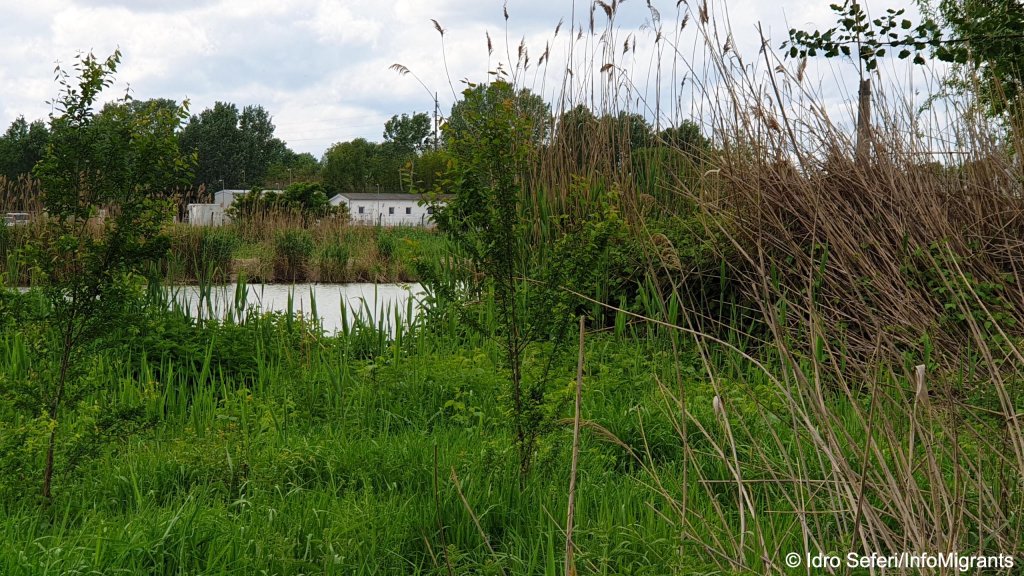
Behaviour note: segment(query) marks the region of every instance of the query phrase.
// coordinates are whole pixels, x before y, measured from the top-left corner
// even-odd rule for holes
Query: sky
[[[515,81],[556,102],[562,93],[600,105],[602,79],[613,75],[585,72],[614,60],[617,84],[634,90],[630,105],[666,122],[699,112],[692,86],[709,81],[702,40],[694,25],[677,32],[689,4],[684,0],[651,0],[652,12],[644,0],[629,0],[617,4],[612,26],[615,50],[603,49],[601,39],[610,26],[604,11],[588,2],[565,0],[305,0],[0,0],[0,130],[21,114],[28,120],[45,119],[58,89],[53,77],[55,65],[71,66],[77,54],[91,51],[100,59],[120,48],[123,58],[110,99],[129,91],[134,99],[165,98],[189,101],[190,111],[195,114],[219,101],[262,105],[272,115],[277,135],[297,152],[308,152],[319,158],[331,144],[360,137],[380,142],[385,121],[396,113],[433,112],[434,92],[444,117],[466,81],[485,82],[497,68],[515,70],[521,40],[531,61],[525,72],[516,73]],[[711,22],[732,35],[720,34],[745,66],[758,66],[759,24],[773,49],[788,37],[788,28],[819,29],[835,23],[828,0],[711,0]],[[850,63],[811,62],[807,83],[837,112],[846,108],[857,71]],[[563,92],[574,10],[576,29],[583,28],[584,36],[573,44],[571,87]],[[906,79],[906,68],[882,68],[894,78]],[[546,45],[551,47],[546,67],[536,64]],[[389,68],[398,62],[412,72],[404,76]],[[895,0],[877,8],[904,7],[909,3]],[[632,39],[635,48],[622,55],[622,47]],[[673,105],[655,104],[654,92]],[[590,35],[590,13],[594,9],[595,32]],[[693,2],[692,22],[696,21],[699,6]],[[490,35],[493,53],[488,52],[486,35]],[[658,29],[666,41],[656,42]],[[444,30],[443,38],[432,19]]]

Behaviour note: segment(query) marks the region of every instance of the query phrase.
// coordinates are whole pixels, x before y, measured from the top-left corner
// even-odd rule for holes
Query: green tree
[[[669,147],[682,153],[689,158],[696,160],[704,158],[711,148],[711,142],[703,133],[699,125],[689,120],[684,120],[677,126],[667,128],[658,133],[656,140],[659,144]]]
[[[410,158],[403,168],[403,176],[408,182],[407,188],[412,192],[424,192],[438,189],[448,168],[449,157],[445,150],[427,150],[421,154]]]
[[[524,88],[517,89],[507,82],[499,79],[488,84],[471,84],[464,92],[464,98],[454,103],[443,133],[445,144],[454,155],[464,156],[467,152],[460,149],[462,143],[472,141],[468,134],[481,128],[483,122],[495,115],[504,116],[510,114],[517,119],[525,130],[529,142],[536,146],[546,144],[550,135],[551,118],[550,107],[541,97]]]
[[[10,180],[15,180],[19,177],[30,174],[33,167],[44,155],[49,139],[49,132],[44,122],[39,120],[28,123],[23,116],[18,116],[0,138],[0,174]]]
[[[241,135],[243,175],[247,185],[262,184],[269,168],[273,164],[282,162],[290,151],[284,142],[274,136],[275,127],[269,114],[263,107],[250,105],[244,108],[239,118],[239,131]]]
[[[361,138],[350,141],[334,144],[326,151],[321,162],[323,181],[326,187],[332,194],[346,192],[364,192],[373,191],[373,172],[372,165],[375,159],[378,145]]]
[[[24,387],[32,391],[27,408],[49,428],[42,482],[42,497],[51,500],[56,448],[66,420],[93,385],[86,376],[91,356],[124,329],[141,295],[133,276],[152,271],[156,262],[165,254],[169,242],[161,233],[172,212],[167,196],[175,187],[187,182],[190,161],[180,153],[175,133],[186,116],[184,106],[172,109],[151,105],[133,112],[124,99],[101,116],[93,112],[101,92],[110,86],[120,60],[120,51],[102,61],[89,54],[80,58],[74,67],[77,77],[58,67],[60,90],[50,122],[51,143],[34,172],[40,181],[47,213],[42,234],[30,245],[29,254],[48,305],[46,313],[25,324],[25,331],[37,336],[33,350],[40,364]],[[102,208],[110,211],[101,228],[88,225]]]
[[[871,20],[858,0],[844,0],[844,4],[830,4],[831,9],[837,14],[837,25],[824,31],[807,31],[791,29],[789,38],[781,46],[791,58],[815,57],[820,54],[828,58],[843,56],[857,63],[860,79],[857,128],[857,157],[859,162],[866,161],[870,139],[871,95],[872,91],[870,73],[877,68],[879,60],[888,56],[895,55],[902,60],[912,56],[914,64],[925,64],[923,54],[928,46],[937,46],[940,42],[940,31],[937,24],[931,19],[926,19],[915,27],[909,19],[904,18],[905,10],[887,9],[883,16]]]
[[[196,154],[198,159],[194,182],[197,186],[202,184],[216,188],[246,188],[253,185],[262,184],[271,165],[286,160],[287,146],[274,136],[274,126],[268,112],[260,106],[247,106],[240,112],[235,104],[216,102],[214,106],[192,116],[180,135],[182,150]]]
[[[358,138],[352,141],[333,144],[325,153],[322,162],[322,177],[324,185],[331,194],[347,192],[364,193],[387,192],[397,192],[403,189],[402,173],[407,161],[415,155],[390,142],[379,144]]]
[[[320,163],[315,156],[309,153],[296,153],[288,149],[284,153],[282,158],[272,164],[268,169],[265,181],[265,185],[272,188],[283,188],[297,182],[313,182],[320,181]]]
[[[481,272],[470,284],[476,291],[493,293],[497,314],[498,332],[503,341],[504,364],[509,373],[512,425],[520,460],[520,470],[523,475],[529,470],[537,443],[544,426],[544,405],[548,383],[545,377],[533,378],[523,374],[523,359],[528,347],[539,342],[557,341],[561,331],[551,327],[566,318],[550,305],[549,293],[533,288],[527,279],[537,277],[538,252],[527,240],[529,223],[520,217],[520,205],[527,192],[529,167],[535,162],[539,145],[539,115],[524,113],[515,103],[514,94],[522,94],[500,81],[485,89],[472,85],[463,92],[463,99],[452,109],[458,111],[458,121],[445,124],[444,137],[451,155],[444,188],[456,196],[435,214],[439,229],[449,237],[464,259]],[[545,309],[532,308],[543,305]]]
[[[652,134],[650,126],[642,114],[622,112],[615,116],[608,115],[600,118],[599,122],[607,132],[612,156],[617,160],[617,166],[627,166],[632,153],[650,145],[652,141]]]
[[[421,153],[432,146],[432,119],[425,113],[415,113],[411,116],[405,114],[392,116],[385,124],[383,135],[385,142],[393,143],[398,149],[407,153]]]
[[[571,172],[580,173],[586,173],[591,171],[597,163],[606,161],[603,143],[598,141],[597,134],[598,119],[586,105],[580,104],[561,113],[556,124],[552,145],[557,149],[563,162],[567,163],[567,167]]]
[[[999,115],[1014,109],[1020,109],[1024,100],[1024,3],[1020,0],[938,0],[938,13],[944,26],[951,30],[951,41],[937,44],[935,48],[936,58],[955,63],[955,71],[961,79],[954,82],[958,87],[973,88],[973,84],[962,77],[974,73],[979,81],[978,97],[992,114]]]

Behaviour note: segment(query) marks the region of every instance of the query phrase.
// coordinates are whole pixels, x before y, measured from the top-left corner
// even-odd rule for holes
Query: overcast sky
[[[330,144],[359,137],[380,141],[384,121],[397,112],[432,111],[431,92],[438,92],[443,115],[449,110],[462,79],[481,82],[501,61],[515,60],[520,39],[524,39],[532,65],[523,83],[551,98],[563,80],[572,0],[508,0],[506,24],[501,0],[0,0],[0,130],[21,114],[29,120],[46,118],[51,108],[45,103],[57,94],[53,71],[56,63],[71,64],[79,51],[90,51],[103,58],[119,47],[124,57],[111,98],[129,88],[136,99],[162,97],[190,101],[193,114],[222,101],[263,105],[273,117],[278,135],[295,151],[321,155]],[[734,46],[749,61],[757,62],[759,21],[774,48],[786,39],[788,27],[826,27],[835,23],[826,0],[784,0],[774,3],[751,0],[730,0],[712,7],[713,17],[731,22]],[[658,27],[644,0],[629,0],[620,5],[615,17],[618,65],[629,69],[630,82],[649,94],[655,81],[653,31]],[[824,95],[840,102],[857,71],[849,63],[809,68]],[[660,14],[665,37],[673,38],[678,24],[675,0],[651,1]],[[678,53],[697,69],[703,66],[693,50],[693,25],[677,41]],[[597,40],[584,40],[576,44],[576,59],[603,60]],[[591,3],[579,0],[575,6],[577,25],[589,30]],[[546,75],[535,65],[548,42],[553,49]],[[619,55],[621,44],[632,35],[639,46],[629,57]],[[407,66],[423,83],[388,69],[394,62]],[[595,20],[598,31],[605,29],[607,19],[599,8]],[[431,18],[445,27],[444,50]],[[495,52],[488,57],[485,32],[491,36]],[[673,53],[662,45],[663,70]],[[905,6],[908,2],[890,2],[876,8]],[[558,37],[552,35],[560,19],[565,21]],[[681,76],[688,64],[675,65]],[[670,75],[663,74],[663,93]]]

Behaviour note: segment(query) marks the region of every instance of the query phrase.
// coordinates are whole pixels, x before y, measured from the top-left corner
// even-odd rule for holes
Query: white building
[[[192,203],[188,205],[188,221],[191,226],[220,226],[225,224],[229,221],[224,208],[217,204],[205,203]]]
[[[433,226],[433,204],[443,203],[451,196],[442,196],[429,204],[420,202],[428,199],[427,195],[396,193],[341,193],[331,198],[330,203],[335,206],[346,205],[352,222],[369,225],[394,226]]]
[[[188,222],[194,226],[221,226],[231,221],[226,212],[238,196],[248,194],[251,190],[237,189],[224,189],[214,193],[214,203],[193,203],[188,205]],[[269,192],[280,193],[280,190],[264,190],[263,192]]]
[[[219,206],[224,209],[227,209],[237,197],[249,193],[251,190],[235,189],[224,189],[214,193],[214,204]],[[280,192],[276,190],[272,192]]]

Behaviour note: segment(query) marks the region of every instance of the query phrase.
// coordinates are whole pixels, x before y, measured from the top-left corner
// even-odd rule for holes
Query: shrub
[[[286,280],[290,282],[298,282],[307,280],[310,275],[310,266],[314,250],[314,244],[311,236],[307,230],[292,229],[281,232],[276,238],[274,256],[274,273],[276,281]]]
[[[335,240],[324,247],[320,252],[318,256],[318,280],[322,282],[343,282],[349,279],[349,267],[350,251],[348,246],[339,241]]]
[[[164,271],[170,279],[182,281],[195,280],[203,282],[226,282],[232,273],[233,256],[238,240],[232,230],[224,228],[202,228],[186,226],[176,226],[171,230],[169,253],[164,263]]]
[[[396,244],[394,236],[389,232],[379,231],[376,237],[376,242],[378,254],[381,261],[386,264],[392,261],[396,253]]]

